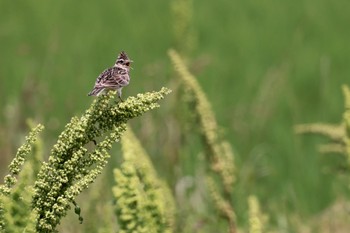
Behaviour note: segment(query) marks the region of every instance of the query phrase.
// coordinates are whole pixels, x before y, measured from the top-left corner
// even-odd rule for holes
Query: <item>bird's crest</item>
[[[127,55],[123,50],[122,53],[121,51],[117,59],[117,60],[121,60],[121,59],[125,60],[129,60],[128,56]]]

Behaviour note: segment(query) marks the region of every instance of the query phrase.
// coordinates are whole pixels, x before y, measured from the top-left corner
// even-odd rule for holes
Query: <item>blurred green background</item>
[[[343,107],[342,84],[347,84],[350,76],[350,13],[350,1],[308,0],[284,1],[271,0],[263,1],[197,1],[188,1],[190,7],[182,10],[190,16],[183,38],[176,33],[176,28],[184,21],[172,12],[175,1],[121,1],[117,0],[91,1],[33,1],[5,0],[0,2],[0,133],[1,175],[6,174],[6,168],[27,129],[24,120],[31,118],[45,125],[45,147],[49,148],[72,116],[80,114],[91,104],[92,98],[87,96],[100,72],[113,65],[118,52],[124,49],[134,61],[131,84],[122,91],[124,97],[166,86],[176,91],[173,96],[161,102],[161,109],[133,121],[133,127],[158,168],[161,175],[167,178],[173,189],[182,176],[196,174],[193,154],[187,160],[173,164],[169,154],[183,158],[188,155],[178,156],[182,149],[177,149],[169,129],[180,124],[176,116],[182,115],[176,105],[180,100],[176,94],[179,83],[174,75],[167,53],[168,48],[182,49],[194,74],[210,100],[223,134],[231,143],[235,150],[238,183],[234,188],[234,203],[239,225],[247,219],[246,200],[248,194],[257,194],[265,212],[269,213],[273,223],[283,229],[284,221],[293,226],[292,215],[302,219],[311,219],[338,200],[348,196],[348,173],[343,168],[346,162],[343,157],[318,154],[315,146],[326,140],[317,136],[302,136],[293,134],[293,125],[300,123],[323,122],[337,123],[341,121]],[[180,166],[182,174],[176,173]]]

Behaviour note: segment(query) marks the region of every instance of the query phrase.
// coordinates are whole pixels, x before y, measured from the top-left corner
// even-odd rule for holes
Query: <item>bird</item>
[[[121,51],[118,56],[114,66],[105,70],[98,76],[94,86],[92,90],[87,96],[98,96],[106,91],[111,90],[117,90],[118,98],[123,102],[122,95],[122,88],[128,85],[130,81],[130,77],[129,72],[133,61],[129,59],[128,55],[123,51]]]

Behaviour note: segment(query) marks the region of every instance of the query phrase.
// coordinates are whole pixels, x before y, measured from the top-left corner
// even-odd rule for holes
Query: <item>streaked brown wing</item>
[[[113,68],[109,68],[105,70],[100,74],[95,83],[95,85],[105,82],[105,80],[110,79],[108,78],[112,77]]]
[[[107,69],[100,74],[96,81],[95,86],[96,87],[115,87],[115,88],[119,87],[120,83],[116,81],[116,77],[118,76],[118,71],[117,67],[113,67],[108,69]]]

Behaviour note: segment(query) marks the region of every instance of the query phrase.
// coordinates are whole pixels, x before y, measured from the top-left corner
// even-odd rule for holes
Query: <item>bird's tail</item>
[[[104,90],[104,88],[97,88],[95,87],[89,94],[88,92],[88,96],[99,96]]]

